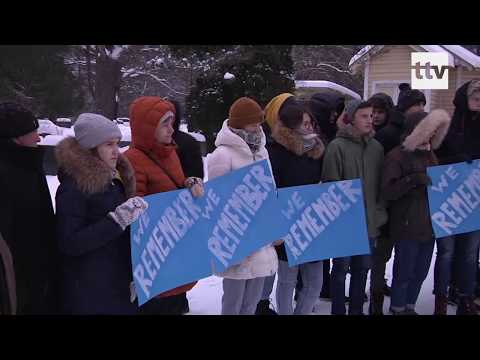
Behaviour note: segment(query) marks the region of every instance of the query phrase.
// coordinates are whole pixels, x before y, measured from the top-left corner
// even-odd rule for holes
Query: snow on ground
[[[187,293],[187,298],[189,299],[190,313],[187,315],[219,315],[221,312],[221,298],[223,293],[222,284],[222,278],[216,276],[212,276],[207,278],[200,280],[194,288]],[[416,310],[419,315],[429,315],[433,314],[434,308],[434,295],[432,294],[433,286],[433,272],[435,260],[435,251],[428,275],[422,287],[420,295],[417,303]],[[320,300],[315,312],[311,315],[330,315],[331,307],[331,302]],[[386,276],[390,285],[391,283],[392,275],[393,257],[387,265]],[[390,305],[390,298],[385,296],[384,307],[384,313],[388,315],[388,309]],[[275,293],[277,278],[270,298],[274,308],[276,308]],[[448,305],[448,315],[455,315],[456,307]],[[368,315],[368,302],[364,303],[364,313]],[[348,295],[349,276],[347,276],[346,287],[346,294]],[[368,279],[366,289],[369,289],[370,282]]]

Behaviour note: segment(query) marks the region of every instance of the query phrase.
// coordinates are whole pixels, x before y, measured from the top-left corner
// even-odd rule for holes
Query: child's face
[[[477,91],[472,94],[472,95],[468,97],[468,106],[470,111],[479,112],[480,110],[480,91]]]
[[[370,108],[363,108],[356,111],[353,123],[353,125],[361,136],[368,135],[373,130],[372,107],[368,107]]]

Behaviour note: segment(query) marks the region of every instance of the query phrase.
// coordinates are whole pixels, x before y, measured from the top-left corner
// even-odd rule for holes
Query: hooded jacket
[[[392,149],[401,144],[401,137],[403,133],[403,129],[405,117],[401,112],[392,108],[387,112],[388,119],[388,123],[383,127],[376,132],[375,138],[383,147],[385,155],[389,153]]]
[[[132,165],[135,173],[137,190],[136,195],[141,196],[176,190],[184,187],[185,177],[181,164],[176,151],[176,144],[172,144],[166,145],[157,143],[154,137],[156,127],[160,119],[170,110],[175,115],[175,109],[173,104],[158,97],[140,97],[133,102],[130,108],[130,120],[132,136],[132,144],[125,154]],[[183,293],[192,289],[196,283],[190,283],[162,293],[158,297],[166,297]]]
[[[320,183],[321,179],[322,158],[325,148],[321,141],[312,149],[305,154],[303,148],[304,144],[301,135],[286,127],[279,120],[276,124],[272,135],[275,142],[269,146],[268,150],[275,182],[278,188],[296,186]],[[288,261],[284,244],[275,247],[279,260]]]
[[[434,237],[429,210],[427,191],[426,174],[427,167],[438,165],[438,161],[433,151],[439,147],[446,135],[450,122],[448,114],[443,110],[434,110],[420,122],[402,144],[394,149],[386,156],[382,173],[381,197],[388,202],[389,216],[389,231],[392,241],[404,240],[431,241]],[[417,151],[418,146],[431,139],[432,151]]]
[[[332,119],[332,113],[337,112],[339,116],[342,110],[342,105],[345,101],[344,97],[340,95],[329,93],[317,93],[312,96],[309,102],[309,106],[322,133],[327,143],[335,138],[337,130],[336,123],[336,119]]]
[[[384,157],[382,145],[377,140],[373,139],[373,133],[363,137],[356,136],[353,125],[349,124],[338,131],[337,136],[327,147],[323,161],[322,180],[326,182],[331,181],[349,180],[359,178],[361,179],[366,209],[367,223],[368,233],[369,237],[377,237],[380,233],[379,228],[387,222],[387,214],[384,205],[379,199],[381,172]]]
[[[468,101],[467,92],[470,82],[467,82],[456,91],[453,103],[455,107],[449,131],[442,145],[436,153],[441,163],[446,164],[472,160],[473,159],[480,159],[480,112],[473,112],[468,109]]]
[[[227,118],[224,122],[222,127],[215,140],[216,149],[208,158],[208,170],[209,180],[226,174],[232,171],[248,165],[256,161],[268,159],[268,153],[265,147],[265,136],[262,131],[262,139],[259,151],[255,154],[253,154],[246,142],[240,137],[230,130]],[[240,263],[232,266],[222,273],[218,274],[219,276],[232,279],[253,279],[253,278],[270,276],[276,273],[278,266],[278,261],[276,253],[272,245],[267,245],[247,257]]]
[[[61,268],[61,298],[62,312],[66,314],[136,314],[138,305],[130,302],[130,284],[132,280],[132,271],[129,228],[125,231],[107,214],[135,194],[135,181],[132,167],[123,155],[119,156],[117,166],[120,179],[114,177],[112,170],[101,160],[90,151],[82,148],[74,137],[63,139],[56,147],[56,155],[59,168],[58,176],[60,183],[56,196],[57,232],[58,246],[62,255]]]
[[[57,300],[58,251],[56,246],[55,231],[55,217],[50,194],[43,168],[43,149],[20,146],[8,139],[0,139],[0,232],[8,246],[12,256],[16,281],[17,305],[17,314],[48,314],[55,313],[58,307]]]

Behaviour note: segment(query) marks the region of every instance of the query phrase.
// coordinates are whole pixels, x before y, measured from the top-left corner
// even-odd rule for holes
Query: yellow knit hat
[[[275,124],[278,119],[278,115],[280,108],[287,98],[288,98],[295,95],[288,93],[283,93],[275,97],[266,105],[265,110],[264,109],[266,121],[270,128],[273,129],[274,124]]]

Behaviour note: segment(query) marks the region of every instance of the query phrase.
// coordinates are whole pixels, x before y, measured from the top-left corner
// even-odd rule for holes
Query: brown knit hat
[[[262,109],[258,103],[252,99],[247,97],[243,97],[238,99],[234,102],[230,108],[229,112],[229,116],[228,125],[233,128],[241,129],[248,125],[253,124],[260,123],[264,121],[264,113]]]

